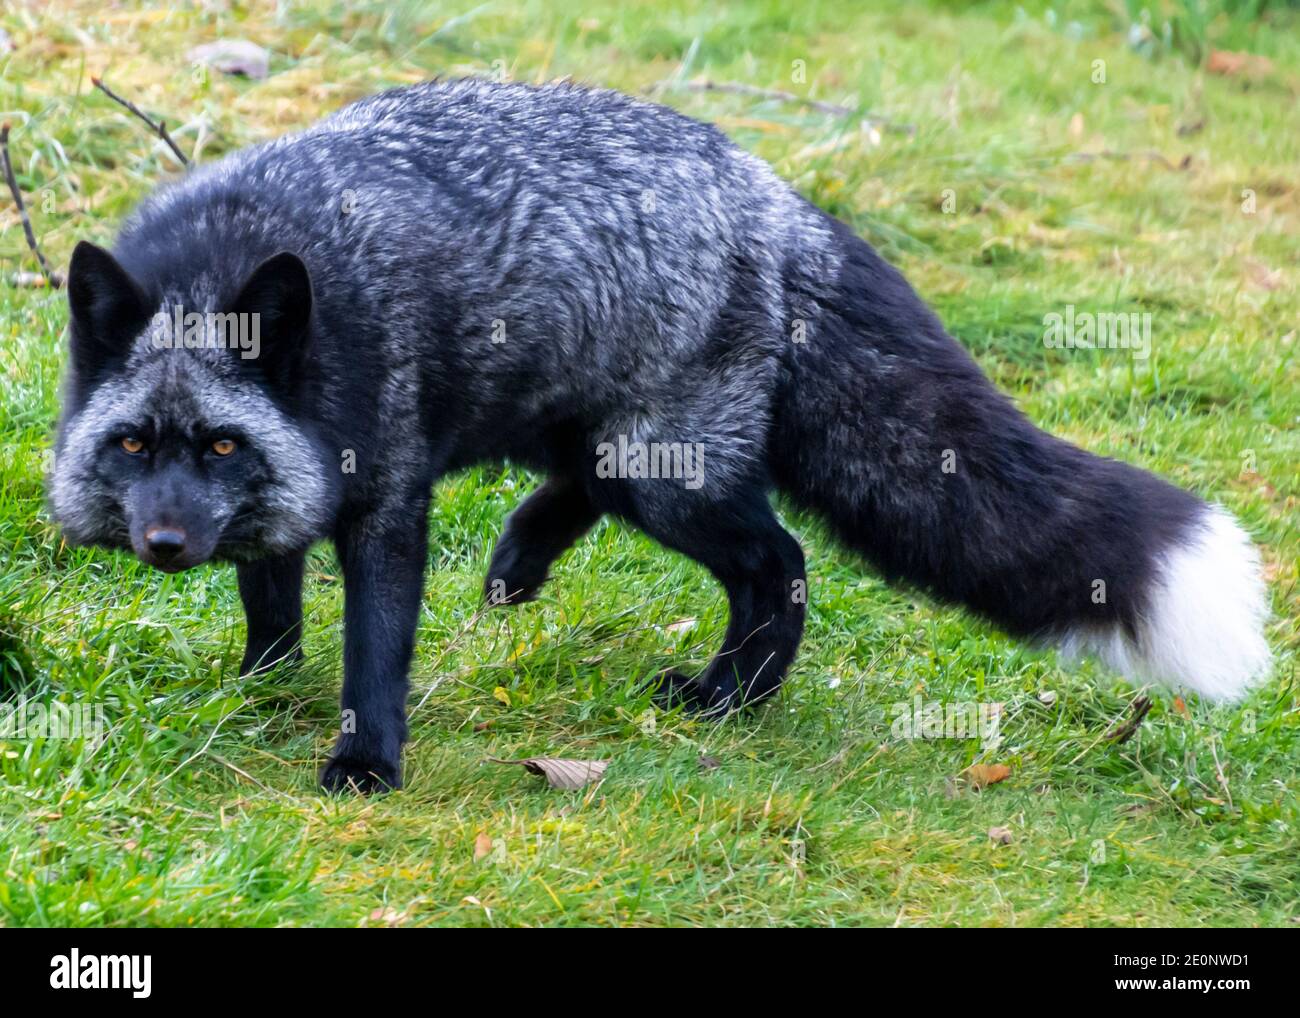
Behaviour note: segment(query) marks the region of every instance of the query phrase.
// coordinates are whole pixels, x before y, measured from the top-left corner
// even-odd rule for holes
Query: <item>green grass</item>
[[[42,471],[55,415],[66,311],[61,294],[0,285],[0,680],[36,699],[99,705],[108,725],[104,740],[0,740],[0,924],[625,924],[1287,925],[1297,922],[1300,726],[1296,680],[1300,473],[1300,241],[1300,18],[1273,4],[1262,20],[1188,18],[1203,48],[1247,49],[1272,61],[1260,75],[1211,75],[1195,47],[1130,47],[1128,4],[907,4],[872,10],[850,0],[732,4],[564,2],[407,4],[368,0],[304,6],[163,7],[59,2],[10,6],[1,20],[18,48],[0,63],[0,107],[12,122],[15,165],[48,254],[62,264],[78,238],[106,240],[129,207],[175,167],[135,122],[89,87],[93,73],[164,118],[187,150],[203,135],[203,158],[290,129],[375,88],[438,74],[505,74],[527,81],[567,76],[637,92],[679,73],[799,92],[911,126],[875,137],[849,121],[755,97],[667,90],[664,100],[721,126],[897,262],[987,369],[1042,426],[1156,471],[1236,511],[1262,544],[1273,597],[1277,677],[1238,708],[1159,699],[1135,738],[1117,746],[1104,739],[1138,694],[1094,665],[1070,666],[876,580],[804,518],[786,514],[810,557],[810,616],[802,652],[779,700],[754,715],[714,725],[655,711],[638,682],[668,663],[702,666],[726,627],[720,592],[697,567],[608,522],[565,557],[539,603],[476,616],[481,578],[504,516],[535,477],[480,469],[440,484],[431,521],[432,564],[420,627],[404,792],[371,801],[322,797],[313,784],[337,717],[341,592],[331,551],[314,553],[307,594],[309,660],[302,669],[237,681],[243,625],[232,571],[212,568],[167,578],[117,554],[64,547],[43,509]],[[1043,314],[1078,308],[1151,312],[1153,355],[1044,349]],[[919,694],[929,702],[1004,702],[1001,744],[894,738],[892,705]],[[262,83],[196,75],[183,56],[191,45],[222,36],[250,37],[272,49],[272,78]],[[612,759],[604,784],[583,794],[547,790],[538,778],[487,761],[546,753]],[[0,214],[0,268],[33,270],[11,207]],[[979,793],[958,777],[973,762],[1008,764],[1010,778]],[[992,826],[1010,827],[1010,845],[990,840]],[[474,860],[481,833],[494,847]]]

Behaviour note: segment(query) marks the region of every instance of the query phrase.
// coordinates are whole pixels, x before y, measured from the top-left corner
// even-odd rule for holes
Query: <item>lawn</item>
[[[646,94],[717,125],[896,262],[991,374],[1039,424],[1092,450],[1138,463],[1232,509],[1261,543],[1273,600],[1274,679],[1239,706],[1216,707],[1118,683],[1100,667],[1023,646],[960,613],[884,585],[803,516],[782,514],[809,554],[809,620],[802,651],[779,699],[752,714],[714,723],[655,709],[641,687],[666,664],[700,668],[723,638],[725,603],[703,570],[608,520],[562,559],[537,603],[480,612],[480,582],[505,514],[539,479],[514,468],[475,469],[438,485],[431,522],[431,559],[413,675],[405,790],[375,800],[325,797],[314,782],[337,723],[342,595],[333,550],[319,547],[309,563],[306,664],[238,680],[243,625],[233,570],[213,567],[166,577],[123,555],[64,546],[42,502],[68,313],[62,293],[8,282],[36,268],[7,194],[0,203],[0,671],[8,698],[91,707],[103,737],[0,739],[0,925],[1294,925],[1300,915],[1300,700],[1296,682],[1300,497],[1300,11],[1279,9],[1254,22],[1221,15],[1204,24],[1166,0],[1145,34],[1124,3],[861,4],[850,0],[733,3],[541,2],[112,4],[55,1],[6,5],[0,91],[16,172],[46,253],[62,266],[78,238],[107,242],[132,204],[180,167],[140,123],[90,85],[93,74],[166,122],[181,148],[201,160],[293,129],[378,88],[439,75],[484,75],[539,82],[563,77]],[[1149,357],[1127,349],[1056,349],[1044,344],[1044,320],[1069,308],[1150,315]],[[918,699],[927,706],[1002,704],[997,738],[907,738],[895,719]],[[194,44],[248,38],[272,53],[265,81],[204,72],[186,56]],[[544,755],[611,760],[601,785],[568,792],[492,760]],[[1155,704],[1130,739],[1110,738],[1146,692]],[[795,99],[691,87],[705,80],[793,93]],[[1005,779],[979,790],[971,765],[1007,768]]]

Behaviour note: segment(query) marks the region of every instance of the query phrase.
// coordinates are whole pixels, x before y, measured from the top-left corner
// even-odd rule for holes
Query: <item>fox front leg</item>
[[[238,586],[247,621],[246,647],[240,669],[241,676],[269,669],[280,662],[301,660],[302,616],[302,590],[305,560],[305,552],[288,554],[237,564]]]
[[[409,504],[396,511],[357,517],[341,525],[335,538],[344,576],[344,679],[342,697],[342,729],[330,758],[320,776],[322,786],[329,791],[353,790],[367,794],[401,787],[401,748],[407,737],[406,708],[408,677],[421,599],[427,548],[427,495],[414,512]]]

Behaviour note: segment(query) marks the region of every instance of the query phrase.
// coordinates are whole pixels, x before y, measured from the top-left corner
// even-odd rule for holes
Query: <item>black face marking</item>
[[[245,558],[278,548],[301,547],[322,534],[328,520],[329,484],[319,447],[285,417],[274,399],[254,381],[218,362],[210,363],[185,351],[168,351],[161,357],[146,348],[136,348],[125,364],[94,384],[83,407],[64,416],[51,484],[51,503],[70,540],[131,548],[143,561],[170,571],[191,567],[212,558]],[[185,546],[162,559],[149,547],[145,533],[160,526],[185,532]]]

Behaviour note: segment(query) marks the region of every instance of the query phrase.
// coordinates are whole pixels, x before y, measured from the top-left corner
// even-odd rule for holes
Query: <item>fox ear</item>
[[[256,314],[261,348],[258,355],[264,371],[273,378],[286,379],[292,372],[305,348],[313,303],[310,275],[303,261],[296,255],[286,251],[273,256],[260,264],[245,282],[231,310],[238,314]]]
[[[109,361],[124,356],[132,341],[148,321],[148,306],[146,297],[134,280],[109,252],[83,240],[75,247],[69,269],[67,287],[72,326],[71,335],[73,359],[79,370],[91,375]]]

